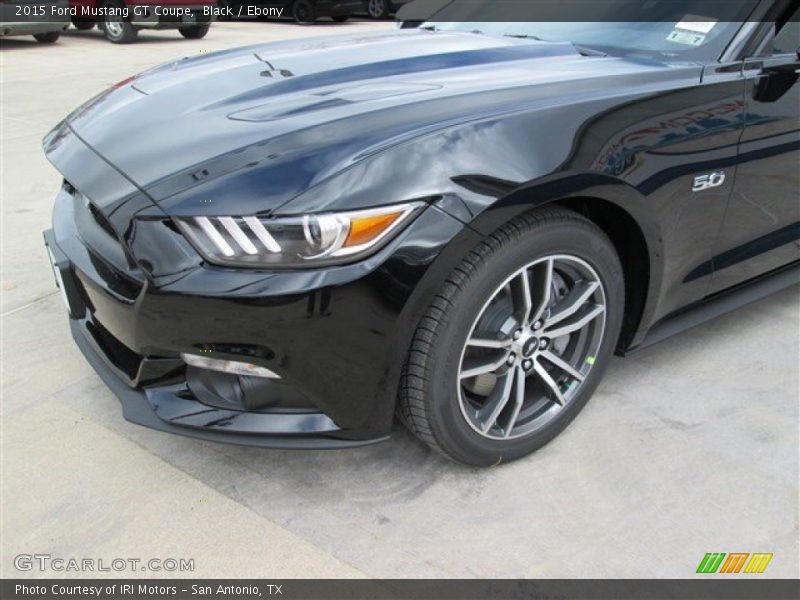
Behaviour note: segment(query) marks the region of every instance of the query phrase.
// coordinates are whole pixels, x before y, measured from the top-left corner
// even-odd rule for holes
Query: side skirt
[[[623,351],[622,356],[627,356],[717,317],[767,297],[780,291],[800,283],[800,260],[773,272],[709,297],[663,319],[652,328],[640,345]]]

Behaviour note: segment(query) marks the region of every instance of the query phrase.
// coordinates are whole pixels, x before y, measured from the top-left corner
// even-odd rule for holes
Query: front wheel
[[[73,25],[76,29],[84,31],[93,29],[95,25],[95,21],[94,20],[77,17],[72,17],[71,21]]]
[[[57,32],[52,32],[33,34],[33,36],[39,43],[48,44],[54,43],[58,40],[60,36],[60,32],[56,31]]]
[[[119,14],[111,14],[118,11],[109,11],[110,14],[106,14],[100,24],[100,27],[107,39],[113,43],[122,44],[132,43],[137,39],[138,31],[131,23],[127,21]],[[105,5],[109,8],[122,10],[125,5],[121,2],[111,2]]]
[[[549,442],[571,422],[592,395],[611,356],[620,331],[625,300],[623,271],[613,244],[597,226],[577,213],[558,208],[539,210],[514,219],[479,244],[449,276],[417,328],[401,380],[398,410],[402,421],[427,444],[452,459],[474,466],[487,466],[518,459]]]
[[[292,6],[292,15],[295,21],[300,24],[310,24],[316,22],[316,11],[313,3],[309,0],[295,0]]]
[[[182,36],[187,39],[200,39],[204,37],[208,32],[210,28],[210,24],[203,25],[198,25],[187,27],[179,28],[179,31]]]
[[[386,18],[390,12],[388,0],[369,0],[367,7],[367,11],[369,16],[374,19],[379,19]]]

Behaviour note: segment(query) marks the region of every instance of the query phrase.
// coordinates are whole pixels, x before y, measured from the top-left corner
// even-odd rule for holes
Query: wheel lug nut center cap
[[[533,355],[539,347],[539,340],[534,337],[529,337],[525,342],[522,348],[522,352],[525,357],[529,357]]]

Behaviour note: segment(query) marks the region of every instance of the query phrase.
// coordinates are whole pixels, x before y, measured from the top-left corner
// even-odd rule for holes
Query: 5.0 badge
[[[724,171],[720,171],[709,174],[698,176],[694,178],[692,192],[698,192],[720,186],[725,182],[726,177]]]

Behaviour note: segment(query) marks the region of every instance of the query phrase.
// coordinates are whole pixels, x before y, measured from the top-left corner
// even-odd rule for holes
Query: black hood
[[[415,135],[518,105],[522,99],[552,101],[559,89],[554,84],[569,82],[578,85],[612,74],[633,78],[647,71],[663,70],[663,65],[641,64],[614,58],[582,57],[570,43],[547,43],[463,33],[397,31],[383,34],[339,36],[247,47],[169,63],[115,86],[69,116],[69,125],[81,139],[158,202],[206,181],[241,169],[259,170],[258,189],[248,189],[246,177],[235,194],[259,194],[266,209],[279,205],[369,153]]]

